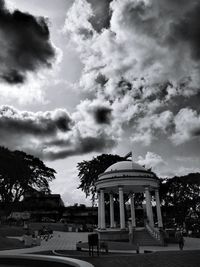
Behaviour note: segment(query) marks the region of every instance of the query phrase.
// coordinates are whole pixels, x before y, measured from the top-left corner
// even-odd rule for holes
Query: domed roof
[[[117,171],[124,170],[139,170],[146,171],[146,169],[138,164],[131,161],[122,161],[118,162],[112,165],[105,170],[105,172]]]

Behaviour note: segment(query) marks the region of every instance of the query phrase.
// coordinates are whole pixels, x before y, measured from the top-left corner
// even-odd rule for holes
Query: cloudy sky
[[[14,150],[19,149],[39,157],[49,166],[56,169],[57,177],[51,186],[52,192],[61,194],[66,204],[81,203],[89,203],[82,192],[77,190],[78,182],[76,166],[78,162],[89,159],[102,153],[116,153],[123,156],[133,149],[135,161],[152,168],[159,176],[166,177],[200,171],[200,38],[200,0],[57,0],[0,0],[0,144]]]

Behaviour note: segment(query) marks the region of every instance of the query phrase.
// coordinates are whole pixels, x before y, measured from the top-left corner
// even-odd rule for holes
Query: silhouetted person
[[[176,237],[176,238],[178,242],[180,250],[183,250],[184,244],[184,240],[182,232],[178,229],[177,228]]]

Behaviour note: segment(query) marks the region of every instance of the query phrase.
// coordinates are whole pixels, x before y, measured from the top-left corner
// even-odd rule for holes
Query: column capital
[[[119,190],[122,191],[124,187],[125,186],[118,186]]]

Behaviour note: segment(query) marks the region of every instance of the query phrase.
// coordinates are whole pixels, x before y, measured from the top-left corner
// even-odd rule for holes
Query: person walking
[[[178,229],[177,230],[176,235],[175,235],[179,245],[180,250],[183,250],[184,244],[184,240],[182,232]]]
[[[179,241],[179,246],[180,250],[183,250],[184,244],[184,239],[182,233],[181,232],[179,239],[178,243]]]

